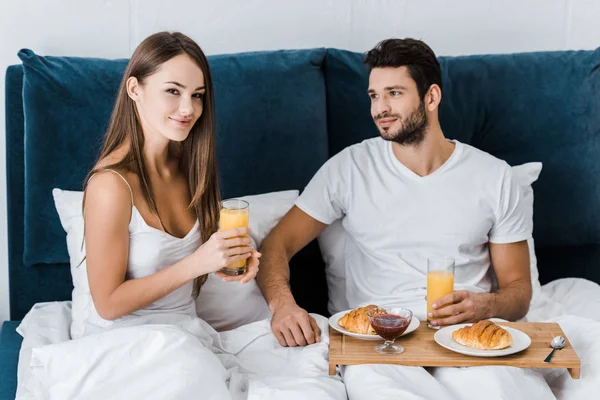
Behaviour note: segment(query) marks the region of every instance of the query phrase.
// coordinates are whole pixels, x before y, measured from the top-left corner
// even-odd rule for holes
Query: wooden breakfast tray
[[[523,368],[567,368],[572,378],[579,379],[581,364],[577,355],[568,340],[564,349],[556,350],[550,363],[542,362],[551,351],[550,342],[552,338],[559,335],[566,336],[557,323],[538,323],[518,322],[498,323],[503,325],[517,329],[529,335],[532,341],[531,345],[525,350],[515,354],[499,357],[479,357],[463,355],[447,349],[437,344],[434,340],[435,330],[428,328],[426,322],[422,321],[417,330],[396,340],[396,343],[401,345],[406,349],[403,353],[396,355],[383,355],[376,352],[373,347],[381,342],[377,341],[356,339],[345,335],[329,327],[330,336],[329,375],[335,375],[337,365],[380,364],[394,364],[411,366],[434,367],[457,367],[494,365],[511,366]]]

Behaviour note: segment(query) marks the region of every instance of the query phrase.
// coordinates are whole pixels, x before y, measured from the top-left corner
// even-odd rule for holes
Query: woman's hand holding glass
[[[258,271],[259,260],[261,253],[257,252],[251,245],[251,240],[249,236],[249,228],[242,227],[220,232],[216,232],[193,254],[198,261],[197,265],[202,272],[197,275],[214,272],[225,281],[239,281],[245,283],[253,279],[256,275]],[[235,262],[241,260],[247,260],[247,268],[245,274],[234,276],[230,276],[217,271]]]
[[[262,254],[251,247],[252,251],[251,256],[247,260],[247,264],[245,273],[241,275],[234,276],[228,275],[220,271],[216,271],[215,275],[220,277],[226,282],[239,281],[243,284],[248,282],[255,278],[259,270],[259,259]]]

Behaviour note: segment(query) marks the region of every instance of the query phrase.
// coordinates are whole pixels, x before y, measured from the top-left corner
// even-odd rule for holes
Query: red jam
[[[383,314],[373,318],[371,321],[371,325],[378,335],[387,340],[394,340],[404,333],[408,327],[412,319],[396,315],[390,314]]]

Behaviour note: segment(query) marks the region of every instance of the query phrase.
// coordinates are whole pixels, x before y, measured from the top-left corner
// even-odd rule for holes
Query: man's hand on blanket
[[[474,293],[462,290],[443,297],[435,302],[432,306],[434,310],[428,315],[432,325],[444,326],[470,322],[476,322],[480,320],[493,317],[492,313],[494,296],[489,293]]]
[[[311,316],[294,302],[289,302],[274,308],[271,323],[272,330],[280,345],[284,347],[290,347],[303,346],[320,342],[321,331],[315,319]]]
[[[255,278],[259,270],[259,259],[262,255],[259,251],[253,250],[251,255],[247,262],[247,266],[246,273],[236,276],[231,276],[224,274],[221,272],[216,272],[215,275],[222,278],[225,282],[239,281],[243,284],[248,282]]]

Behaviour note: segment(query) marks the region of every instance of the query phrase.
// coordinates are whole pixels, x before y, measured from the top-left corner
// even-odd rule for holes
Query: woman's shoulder
[[[117,164],[122,160],[112,155],[109,155],[98,162],[94,167],[94,173],[89,179],[86,186],[86,202],[96,208],[115,211],[122,210],[129,208],[133,205],[133,199],[131,186],[131,182],[135,176],[130,169],[125,166],[112,167]]]
[[[98,210],[102,212],[113,213],[117,213],[132,208],[132,197],[130,188],[123,178],[116,174],[114,170],[101,170],[93,175],[89,180],[85,190],[85,210],[91,209]]]

